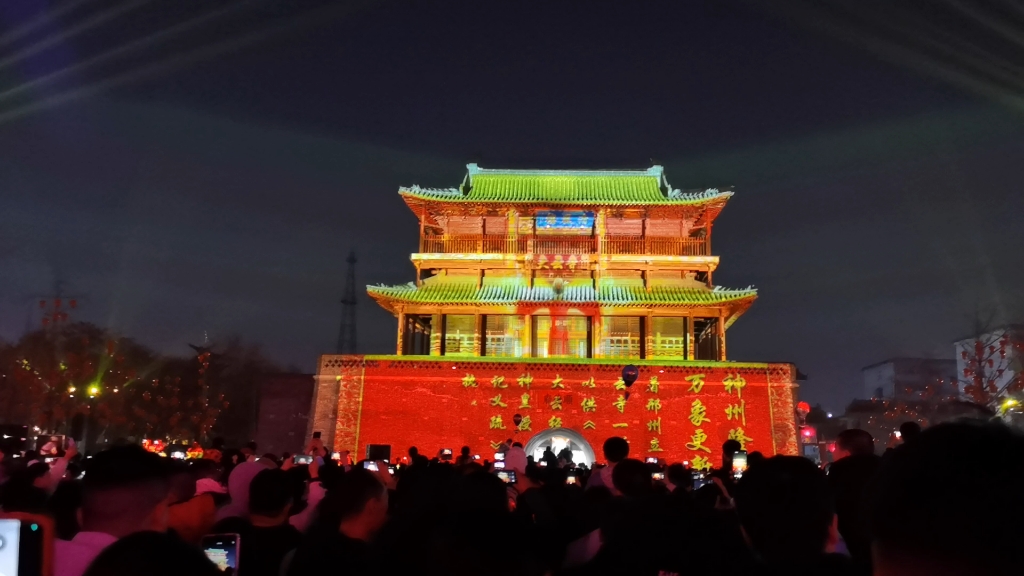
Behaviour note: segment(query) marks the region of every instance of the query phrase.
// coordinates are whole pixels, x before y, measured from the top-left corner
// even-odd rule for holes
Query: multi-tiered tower
[[[725,331],[757,296],[753,288],[734,290],[713,286],[712,275],[720,260],[711,249],[712,224],[733,192],[712,189],[688,193],[670,187],[660,165],[637,171],[551,171],[483,169],[472,163],[460,188],[440,189],[404,188],[399,191],[420,222],[420,250],[411,257],[417,269],[416,283],[397,287],[371,286],[368,293],[399,319],[399,355],[513,357],[726,360]]]
[[[593,454],[589,445],[614,434],[641,441],[640,451],[702,463],[729,436],[767,453],[796,450],[792,410],[794,369],[788,364],[739,364],[726,361],[726,331],[757,297],[756,290],[719,288],[711,281],[720,259],[712,253],[712,226],[733,192],[716,189],[684,191],[670,187],[661,165],[642,170],[553,171],[483,169],[471,163],[459,188],[402,188],[398,191],[420,222],[419,250],[411,256],[417,279],[403,286],[368,286],[369,295],[399,319],[395,356],[323,356],[318,381],[318,410],[310,429],[332,427],[337,444],[352,448],[378,443],[417,446],[496,443],[511,435],[525,435],[534,446],[557,436],[585,454]],[[617,379],[621,366],[632,363],[640,366],[642,387],[629,391]]]

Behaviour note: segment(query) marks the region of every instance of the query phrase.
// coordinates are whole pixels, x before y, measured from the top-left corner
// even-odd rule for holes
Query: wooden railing
[[[592,254],[598,252],[599,238],[592,236],[569,237],[548,236],[459,235],[425,235],[422,239],[421,253],[495,253]],[[647,237],[641,236],[607,236],[600,240],[601,252],[607,254],[617,254],[693,256],[709,255],[708,243],[702,238]]]
[[[421,251],[425,253],[524,253],[528,251],[528,245],[529,237],[523,236],[477,235],[438,235],[434,236],[424,235]]]
[[[581,237],[563,237],[553,236],[551,237],[534,237],[530,239],[531,252],[542,254],[590,254],[596,252],[596,238],[591,236]]]
[[[708,249],[707,242],[702,238],[649,237],[639,236],[608,236],[603,239],[603,252],[610,254],[639,254],[690,256],[697,256],[708,255]]]

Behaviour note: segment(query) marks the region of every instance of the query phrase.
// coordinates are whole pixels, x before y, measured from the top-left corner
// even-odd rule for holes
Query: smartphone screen
[[[547,467],[548,464],[546,460],[542,460],[538,462],[538,465],[541,467]]]
[[[504,469],[505,467],[505,462],[503,461],[497,461],[493,463],[493,468],[496,469]]]
[[[501,452],[498,452],[494,454],[494,460],[497,461],[504,461],[505,457],[505,453]]]
[[[237,574],[238,568],[240,539],[238,534],[216,534],[204,536],[202,540],[202,548],[207,557],[223,572],[230,571]]]
[[[181,451],[175,451],[170,453],[171,458],[183,460],[187,458],[185,452]]]
[[[498,470],[497,475],[499,479],[506,483],[516,483],[516,475],[514,470]]]
[[[576,485],[578,482],[577,477],[574,475],[568,475],[566,478],[566,484],[569,485]]]
[[[649,464],[658,464],[658,458],[656,457],[647,457],[646,459],[646,463]]]
[[[388,468],[389,472],[392,476],[395,475],[396,471],[396,467],[394,466],[389,465]]]
[[[6,575],[29,576],[43,575],[44,570],[45,527],[38,522],[10,518],[0,519],[0,574]]]
[[[733,454],[732,467],[732,474],[735,479],[740,479],[747,468],[747,451],[738,451]]]
[[[313,456],[309,455],[294,455],[293,460],[294,464],[299,465],[307,465],[311,464],[313,460]]]
[[[662,472],[652,472],[651,475],[652,480],[659,481],[664,481],[666,475]]]
[[[376,462],[367,460],[363,462],[363,467],[368,470],[376,472],[379,471],[378,467]]]
[[[332,452],[332,454],[331,459],[335,461],[340,461],[341,459],[341,453],[339,452]]]

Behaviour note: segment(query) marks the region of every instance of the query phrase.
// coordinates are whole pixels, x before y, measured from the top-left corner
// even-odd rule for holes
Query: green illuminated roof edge
[[[719,200],[725,200],[733,196],[733,192],[720,190],[712,188],[701,192],[679,192],[678,196],[646,199],[578,199],[540,198],[500,198],[472,197],[464,195],[456,188],[441,189],[413,186],[399,188],[399,195],[423,200],[462,203],[519,204],[545,204],[590,205],[596,206],[609,205],[631,206],[638,205],[697,205]]]
[[[667,181],[663,167],[656,165],[642,170],[540,170],[486,169],[474,164],[467,164],[467,176],[459,187],[441,188],[425,188],[416,185],[398,188],[401,196],[424,200],[463,203],[535,203],[581,205],[694,205],[725,200],[732,196],[732,192],[711,188],[701,191],[684,191],[672,188]]]
[[[704,291],[695,288],[675,287],[657,287],[649,291],[639,287],[608,287],[597,289],[586,287],[582,289],[567,288],[567,294],[562,298],[547,297],[548,292],[554,293],[550,288],[510,286],[511,290],[507,292],[499,286],[484,286],[478,289],[474,282],[446,282],[417,287],[411,283],[397,286],[367,285],[367,293],[372,296],[379,296],[407,302],[430,303],[477,303],[504,304],[527,303],[539,304],[563,302],[570,304],[590,303],[609,306],[637,304],[648,305],[712,305],[728,303],[757,297],[757,290],[752,287],[741,289],[729,289],[718,287]],[[580,297],[574,297],[573,292],[578,292]]]

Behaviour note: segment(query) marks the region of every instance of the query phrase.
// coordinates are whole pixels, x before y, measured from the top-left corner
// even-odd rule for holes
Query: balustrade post
[[[404,353],[405,328],[406,320],[404,310],[399,309],[397,317],[398,323],[397,346],[396,355],[403,355]]]
[[[484,349],[483,340],[485,336],[483,322],[483,316],[478,313],[475,316],[475,333],[473,355],[477,357],[482,356]]]
[[[425,212],[421,212],[419,220],[420,229],[419,232],[419,251],[421,254],[424,250],[424,244],[425,240],[424,236],[425,232],[425,220],[426,216]]]
[[[718,354],[718,361],[724,361],[727,359],[726,353],[725,324],[725,318],[720,314],[717,320]]]
[[[694,322],[695,318],[692,314],[687,316],[686,321],[686,356],[687,360],[695,360],[695,351],[694,349],[695,345]]]

